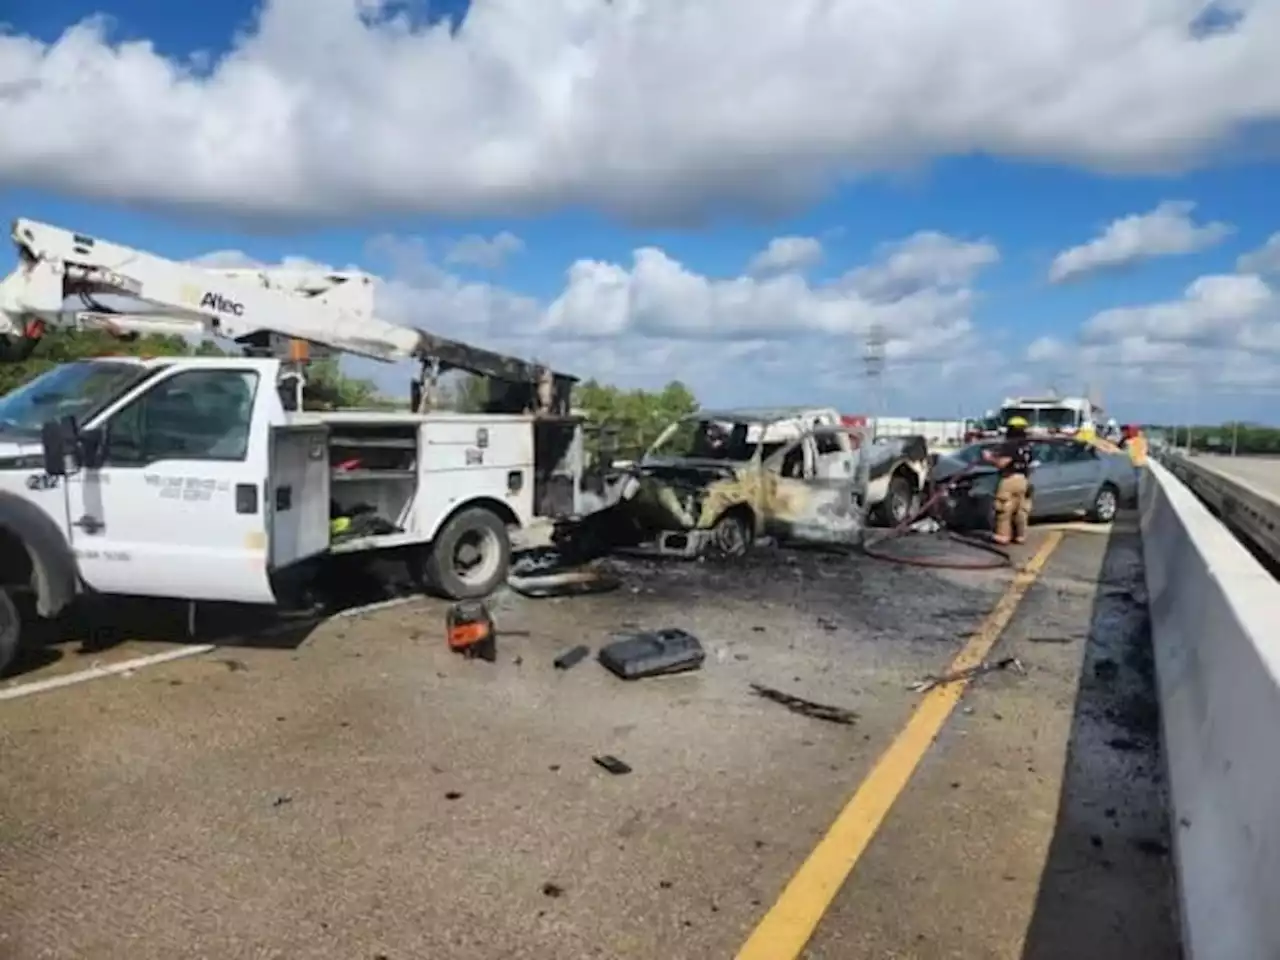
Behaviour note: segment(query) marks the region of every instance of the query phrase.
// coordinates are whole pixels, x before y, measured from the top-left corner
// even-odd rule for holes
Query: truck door
[[[263,494],[269,467],[269,427],[275,388],[260,368],[232,361],[226,366],[181,366],[155,380],[102,421],[103,465],[67,477],[68,507],[72,543],[84,580],[94,589],[108,593],[254,603],[275,603],[268,576],[268,539]]]
[[[825,427],[815,433],[809,433],[778,451],[763,466],[769,476],[763,509],[766,531],[779,539],[819,545],[855,545],[863,528],[862,518],[854,497],[855,481],[852,449],[844,449],[839,452],[847,458],[848,471],[838,464],[828,471],[821,468],[820,448],[833,451],[825,455],[834,458],[836,454],[830,442],[842,430]]]

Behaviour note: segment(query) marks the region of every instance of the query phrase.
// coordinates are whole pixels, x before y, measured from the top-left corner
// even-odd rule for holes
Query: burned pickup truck
[[[704,411],[671,424],[641,460],[621,479],[613,494],[610,511],[615,537],[625,524],[636,542],[647,542],[662,553],[692,556],[709,549],[732,556],[744,553],[757,537],[829,545],[858,542],[867,518],[882,524],[895,524],[911,517],[931,467],[923,437],[872,443],[867,430],[843,426],[839,413],[831,409]],[[864,475],[862,456],[870,458]]]

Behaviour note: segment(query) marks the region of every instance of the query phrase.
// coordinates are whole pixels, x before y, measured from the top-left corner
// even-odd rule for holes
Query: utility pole
[[[1238,419],[1234,419],[1232,426],[1232,435],[1231,454],[1233,457],[1237,456],[1239,429],[1240,424]]]

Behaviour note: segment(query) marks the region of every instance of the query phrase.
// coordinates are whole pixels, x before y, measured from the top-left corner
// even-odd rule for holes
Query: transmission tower
[[[887,339],[883,325],[874,321],[867,332],[864,344],[863,362],[873,427],[877,427],[883,404],[882,383],[886,360],[885,354]]]

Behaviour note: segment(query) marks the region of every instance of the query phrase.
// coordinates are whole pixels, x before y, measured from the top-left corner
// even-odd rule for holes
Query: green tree
[[[590,380],[577,386],[573,404],[586,418],[590,424],[605,431],[613,431],[614,456],[633,458],[644,452],[670,423],[698,410],[697,400],[687,386],[678,381],[672,381],[660,391],[625,390]],[[597,455],[602,452],[600,447],[609,445],[608,432],[594,436],[590,452]]]
[[[151,335],[129,340],[120,340],[102,331],[50,328],[30,358],[20,363],[0,365],[0,394],[8,392],[59,364],[103,356],[219,356],[232,355],[215,341],[207,340],[193,346],[182,337]],[[312,363],[308,379],[336,405],[347,407],[373,406],[378,402],[376,387],[370,381],[349,377],[341,373],[336,357]]]

